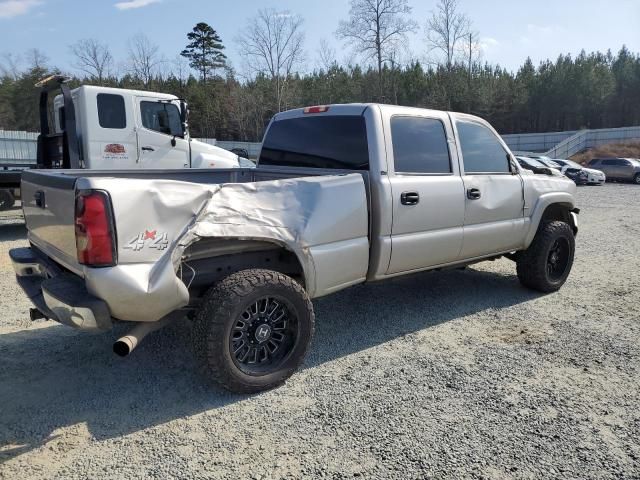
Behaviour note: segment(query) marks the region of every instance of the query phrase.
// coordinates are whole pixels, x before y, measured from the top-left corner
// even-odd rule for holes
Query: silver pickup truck
[[[310,107],[277,114],[269,125],[256,169],[150,171],[27,171],[22,178],[23,205],[30,247],[10,251],[18,282],[35,305],[31,318],[48,318],[86,331],[108,332],[116,322],[131,322],[132,330],[113,345],[115,353],[125,356],[149,333],[180,315],[193,318],[194,347],[208,377],[235,392],[254,392],[280,385],[301,365],[315,329],[312,300],[354,285],[427,270],[458,267],[504,256],[514,261],[523,286],[550,293],[563,286],[573,263],[578,210],[574,204],[575,183],[552,171],[539,175],[520,168],[506,145],[486,121],[470,115],[375,104],[353,104]]]

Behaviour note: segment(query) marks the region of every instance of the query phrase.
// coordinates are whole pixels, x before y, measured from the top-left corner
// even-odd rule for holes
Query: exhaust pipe
[[[167,316],[162,319],[154,322],[140,322],[126,335],[118,339],[113,346],[113,351],[117,356],[125,357],[129,355],[142,341],[148,334],[165,326],[172,318],[171,316]]]

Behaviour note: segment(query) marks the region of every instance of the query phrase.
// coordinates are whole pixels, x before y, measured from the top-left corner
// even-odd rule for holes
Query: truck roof
[[[84,85],[72,90],[72,93],[83,91],[90,92],[107,93],[123,95],[124,94],[138,96],[151,96],[155,98],[161,98],[169,100],[179,99],[174,95],[168,94],[148,91],[117,88],[88,85]]]
[[[378,107],[383,112],[388,109],[392,109],[396,110],[400,108],[407,111],[434,112],[442,113],[443,111],[439,110],[416,107],[401,106],[389,104],[375,103],[350,103],[348,104],[331,104],[300,108],[290,110],[278,113],[274,116],[273,120],[276,121],[288,118],[295,118],[309,113],[320,114],[327,113],[330,115],[360,115],[369,107]],[[471,118],[483,120],[482,118],[473,115],[455,112],[445,112],[454,114],[458,118]],[[313,111],[308,111],[314,108],[326,109],[327,110]]]

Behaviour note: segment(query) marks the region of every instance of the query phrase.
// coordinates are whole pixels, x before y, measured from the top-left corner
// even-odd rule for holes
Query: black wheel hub
[[[297,320],[285,302],[273,297],[262,297],[247,307],[233,324],[230,337],[230,350],[235,364],[245,373],[255,375],[264,375],[277,368],[292,350],[297,336]]]
[[[547,258],[547,274],[550,280],[555,281],[561,279],[565,272],[569,262],[570,250],[569,241],[565,238],[557,238],[552,245]]]

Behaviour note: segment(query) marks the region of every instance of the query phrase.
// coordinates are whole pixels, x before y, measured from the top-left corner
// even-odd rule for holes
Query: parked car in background
[[[596,159],[592,159],[589,163],[589,167],[596,167],[604,172],[609,179],[621,180],[626,181],[631,181],[637,184],[640,184],[640,160],[628,158],[600,158]]]
[[[553,159],[554,162],[562,166],[562,172],[573,179],[570,175],[575,175],[577,179],[576,184],[586,184],[601,185],[605,183],[606,179],[605,173],[599,170],[584,167],[574,161],[561,159]]]
[[[548,167],[558,171],[562,171],[562,167],[551,159],[547,157],[541,157],[536,160],[542,163]]]

